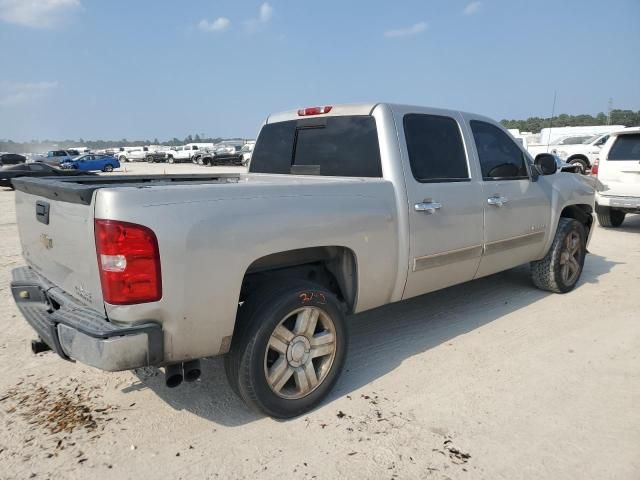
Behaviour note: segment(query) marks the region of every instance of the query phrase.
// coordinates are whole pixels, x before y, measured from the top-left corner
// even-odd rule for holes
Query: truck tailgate
[[[100,311],[104,309],[95,248],[93,217],[94,208],[93,204],[75,203],[47,198],[18,190],[16,190],[16,217],[24,257],[31,267],[51,282],[84,303]]]

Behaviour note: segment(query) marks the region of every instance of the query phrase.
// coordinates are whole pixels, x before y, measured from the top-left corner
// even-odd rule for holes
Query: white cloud
[[[81,8],[80,0],[0,0],[0,20],[6,22],[34,28],[48,28],[56,26],[62,22],[67,15]]]
[[[220,17],[215,20],[211,22],[205,19],[201,20],[198,24],[198,27],[200,30],[212,32],[220,32],[225,30],[229,28],[231,24],[231,22],[228,18],[224,17]]]
[[[259,21],[263,23],[269,22],[271,20],[273,13],[273,8],[267,1],[260,6],[259,13]]]
[[[0,106],[15,106],[38,99],[44,96],[52,90],[58,87],[58,82],[53,82],[41,81],[43,82],[25,83],[0,82]]]
[[[258,18],[254,18],[244,21],[244,25],[247,32],[255,32],[268,23],[269,23],[273,16],[273,7],[267,2],[265,2],[259,7]]]
[[[473,1],[466,5],[466,6],[463,11],[463,14],[468,15],[472,15],[478,12],[482,6],[482,2],[478,1]]]
[[[415,35],[419,34],[427,30],[428,26],[426,22],[420,22],[411,26],[404,28],[389,30],[384,32],[384,36],[388,38],[401,37]]]

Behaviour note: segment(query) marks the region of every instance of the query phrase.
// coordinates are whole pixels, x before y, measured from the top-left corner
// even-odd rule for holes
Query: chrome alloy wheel
[[[265,354],[264,369],[267,382],[274,393],[283,399],[299,399],[305,397],[322,384],[331,369],[336,353],[336,337],[334,323],[328,314],[322,309],[310,306],[296,309],[282,319],[271,335]]]
[[[560,256],[561,274],[563,282],[567,285],[572,285],[577,279],[580,273],[580,269],[581,245],[580,235],[575,231],[571,231],[564,240],[564,244]]]

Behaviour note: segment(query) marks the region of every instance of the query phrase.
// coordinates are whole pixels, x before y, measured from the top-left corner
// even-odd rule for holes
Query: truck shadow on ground
[[[325,406],[337,399],[391,372],[406,359],[462,335],[538,301],[551,294],[537,289],[530,282],[528,265],[511,270],[353,316],[349,319],[351,340],[349,353],[343,374],[334,389],[321,406]],[[263,418],[260,414],[250,411],[232,391],[227,382],[222,357],[203,360],[203,375],[198,382],[184,383],[178,388],[170,389],[165,386],[163,373],[156,369],[141,369],[135,372],[139,381],[125,388],[124,392],[149,388],[174,409],[188,411],[213,422],[229,426],[237,426]],[[587,258],[578,288],[585,283],[598,283],[600,277],[610,271],[617,263],[591,253]]]
[[[636,214],[627,214],[627,215],[621,227],[612,230],[619,231],[629,233],[640,233],[640,215]]]

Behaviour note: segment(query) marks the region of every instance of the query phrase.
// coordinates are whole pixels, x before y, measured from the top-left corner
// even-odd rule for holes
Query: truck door
[[[529,172],[525,153],[505,131],[489,122],[478,119],[471,119],[469,124],[473,137],[481,172],[484,212],[484,252],[476,277],[492,274],[536,259],[541,256],[548,230],[551,212],[550,197],[543,190],[541,181],[533,181]]]
[[[410,254],[409,271],[403,297],[408,298],[472,279],[476,272],[481,258],[483,234],[483,218],[482,191],[475,164],[469,162],[468,150],[461,127],[462,118],[455,114],[426,109],[418,111],[397,112],[396,117],[400,138],[405,138],[406,144],[401,147],[405,158],[404,172],[409,204]]]

